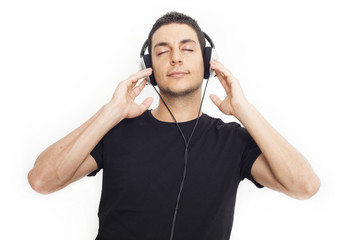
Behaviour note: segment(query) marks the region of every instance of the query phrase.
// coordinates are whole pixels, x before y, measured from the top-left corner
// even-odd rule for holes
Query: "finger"
[[[216,68],[217,68],[226,76],[227,80],[230,84],[238,84],[238,80],[237,79],[228,68],[225,67],[222,63],[215,59],[215,60],[212,61]]]
[[[148,69],[144,69],[131,75],[130,77],[131,81],[137,81],[143,78],[150,76],[152,73],[152,68],[146,68]]]
[[[131,87],[133,83],[133,87],[134,87],[135,84],[134,83],[137,83],[140,79],[145,78],[151,75],[152,73],[152,68],[149,68],[142,70],[129,76],[126,80],[128,88],[129,87]]]
[[[224,78],[224,74],[218,70],[216,70],[216,75],[219,80],[221,83],[224,89],[227,94],[230,92],[230,88],[229,88],[227,80]]]
[[[229,69],[228,69],[221,63],[217,60],[212,60],[211,62],[213,70],[214,69],[218,69],[222,74],[223,72],[224,76],[227,76],[227,80],[229,80],[229,77],[233,75],[232,74]]]
[[[213,94],[212,94],[208,96],[210,97],[210,98],[215,105],[219,108],[221,107],[219,107],[222,101],[217,95]]]
[[[145,78],[138,86],[134,87],[132,91],[130,93],[130,97],[134,100],[144,88],[146,85],[147,80]]]
[[[217,76],[220,80],[224,80],[226,83],[227,88],[226,90],[230,91],[231,89],[231,87],[229,86],[235,85],[233,86],[239,85],[238,81],[232,73],[220,63],[216,62],[219,60],[216,60],[212,61],[212,68],[220,72],[220,74],[217,74]]]
[[[215,71],[216,75],[224,89],[227,95],[229,94],[231,90],[228,85],[228,83],[224,77],[223,78],[224,74],[217,69],[213,70]]]
[[[224,66],[219,60],[215,59],[213,60],[212,61],[212,62],[220,67],[220,68],[225,70],[225,72],[232,74],[229,69]]]
[[[151,97],[149,97],[143,101],[142,104],[139,105],[141,113],[142,113],[148,109],[153,101],[153,98]]]

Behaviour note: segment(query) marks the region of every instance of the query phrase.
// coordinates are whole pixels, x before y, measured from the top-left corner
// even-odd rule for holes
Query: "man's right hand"
[[[147,82],[146,78],[151,75],[152,73],[152,68],[146,68],[148,69],[141,70],[131,75],[126,79],[120,82],[116,88],[113,95],[111,100],[105,105],[106,111],[112,116],[121,115],[121,119],[128,118],[134,118],[140,115],[149,108],[154,98],[150,97],[146,98],[140,105],[136,104],[134,100],[144,88]],[[136,87],[137,82],[144,77],[145,79]]]

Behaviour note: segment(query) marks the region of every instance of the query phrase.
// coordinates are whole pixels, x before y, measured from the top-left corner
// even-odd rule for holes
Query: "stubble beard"
[[[168,88],[163,88],[159,86],[159,87],[161,94],[170,98],[187,97],[193,95],[201,88],[202,84],[202,82],[199,82],[198,84],[194,86],[190,86],[190,87],[184,90],[178,91],[173,91],[172,89]]]

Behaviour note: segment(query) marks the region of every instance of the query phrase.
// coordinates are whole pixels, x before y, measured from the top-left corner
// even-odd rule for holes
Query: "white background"
[[[285,1],[269,0],[219,1],[210,1],[55,1],[0,1],[0,36],[1,171],[0,178],[1,190],[0,203],[1,239],[94,239],[98,229],[97,213],[101,190],[102,171],[95,177],[86,177],[57,192],[47,195],[41,195],[32,190],[27,180],[27,175],[39,154],[47,147],[80,126],[104,104],[109,101],[118,83],[137,71],[140,49],[156,19],[171,10],[180,11],[196,19],[203,30],[209,34],[214,42],[222,63],[237,77],[248,99],[274,128],[306,157],[323,183],[318,193],[309,200],[300,201],[267,188],[258,189],[248,180],[241,182],[238,193],[231,239],[238,240],[261,239],[305,239],[348,239],[348,180],[347,176],[348,160],[348,124],[349,11],[348,2],[336,0],[319,1],[301,0]],[[224,91],[216,77],[209,81],[203,105],[203,112],[226,121],[239,121],[220,112],[208,97],[212,92],[224,99]],[[136,100],[139,104],[148,96],[155,98],[151,108],[156,108],[159,97],[151,86],[147,86]]]

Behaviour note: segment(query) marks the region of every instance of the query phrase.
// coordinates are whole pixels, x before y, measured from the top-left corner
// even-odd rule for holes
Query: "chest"
[[[158,200],[164,200],[168,198],[173,200],[177,195],[183,177],[185,164],[185,144],[178,132],[169,133],[155,137],[151,133],[141,135],[129,133],[125,137],[111,145],[107,145],[105,149],[103,177],[103,187],[111,191],[126,195],[130,198],[136,198],[150,201],[150,195]],[[232,142],[212,136],[202,135],[193,135],[188,148],[188,156],[186,166],[185,187],[182,189],[184,194],[187,190],[192,195],[202,198],[214,194],[220,194],[232,188],[232,186],[238,182],[239,160],[240,152],[234,151]]]

